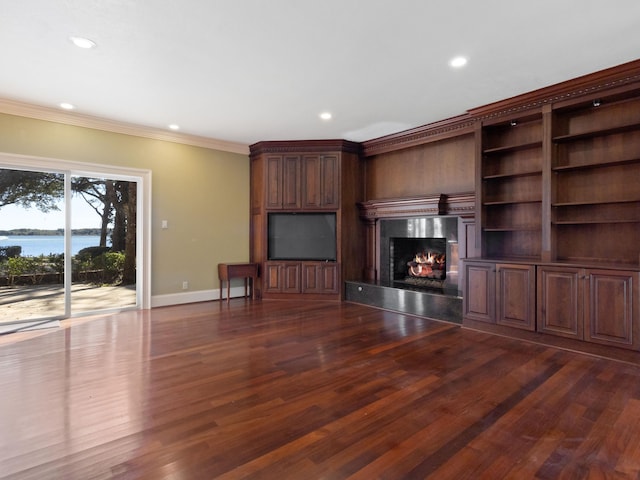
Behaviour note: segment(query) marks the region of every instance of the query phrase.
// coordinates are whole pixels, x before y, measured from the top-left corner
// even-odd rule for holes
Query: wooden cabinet
[[[638,273],[632,271],[543,266],[538,269],[538,331],[545,333],[568,337],[600,344],[632,349],[638,349],[640,345],[638,326]]]
[[[465,320],[519,328],[590,343],[638,350],[638,277],[640,270],[640,119],[640,86],[632,84],[606,90],[559,99],[526,109],[513,109],[517,113],[489,116],[476,124],[477,245],[481,256],[464,272],[469,276],[464,282]],[[492,317],[491,292],[494,288],[496,303]],[[494,281],[489,270],[491,264],[496,264]],[[527,270],[512,267],[527,264]]]
[[[268,209],[299,209],[301,205],[301,168],[299,155],[269,155],[265,161],[267,165],[266,194],[265,204]]]
[[[332,294],[336,294],[340,292],[338,281],[338,270],[336,262],[304,262],[302,265],[302,292],[305,293]]]
[[[535,303],[536,282],[535,267],[531,265],[497,264],[496,269],[496,293],[497,313],[496,324],[513,327],[530,331],[534,331],[536,327],[535,316],[536,312]]]
[[[336,209],[339,205],[339,191],[338,187],[340,179],[339,174],[339,156],[330,154],[328,155],[316,155],[304,155],[302,158],[302,166],[303,178],[302,187],[303,197],[302,207],[306,209]]]
[[[531,265],[507,264],[485,262],[465,261],[463,309],[465,318],[473,320],[507,326],[531,331],[535,330],[535,267]]]
[[[340,203],[339,192],[339,156],[335,154],[310,154],[304,155],[292,154],[290,155],[270,155],[266,158],[267,168],[267,184],[265,206],[270,209],[298,210],[323,209],[333,210],[338,208]]]
[[[318,140],[314,141],[272,141],[260,142],[250,146],[251,172],[251,219],[250,262],[261,264],[262,278],[257,281],[262,298],[315,298],[340,300],[343,296],[343,281],[348,280],[359,280],[365,264],[365,227],[360,220],[357,204],[364,200],[364,184],[361,173],[360,144],[342,140]],[[335,213],[335,261],[309,261],[320,257],[302,254],[287,256],[278,255],[270,258],[269,242],[270,214],[277,213]]]
[[[338,264],[334,262],[265,262],[263,285],[265,293],[294,294],[304,293],[309,294],[340,294],[338,279]]]
[[[539,332],[583,340],[583,309],[582,290],[579,269],[563,267],[542,267],[538,269],[537,280],[537,326]]]
[[[266,262],[263,271],[263,287],[265,293],[300,293],[301,289],[300,284],[300,268],[301,266],[299,262]]]
[[[495,263],[464,261],[463,312],[464,318],[489,323],[495,323]]]

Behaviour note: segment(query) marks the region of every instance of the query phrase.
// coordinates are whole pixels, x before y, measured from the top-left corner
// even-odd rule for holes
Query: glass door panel
[[[71,205],[71,233],[72,255],[71,309],[73,315],[108,309],[120,309],[124,307],[133,307],[137,306],[136,271],[136,250],[137,182],[100,177],[89,177],[74,175],[71,179],[72,200]]]
[[[45,326],[47,319],[62,318],[65,314],[64,269],[64,236],[65,228],[64,174],[60,173],[2,168],[0,172],[0,333]]]

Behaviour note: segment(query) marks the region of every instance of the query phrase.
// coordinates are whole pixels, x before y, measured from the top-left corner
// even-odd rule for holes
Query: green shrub
[[[76,259],[82,262],[86,260],[93,259],[109,251],[111,247],[93,246],[91,247],[87,247],[80,250],[76,255]]]
[[[7,274],[9,281],[9,285],[14,285],[16,277],[23,275],[30,274],[34,274],[36,271],[37,261],[32,257],[12,257],[7,259]]]

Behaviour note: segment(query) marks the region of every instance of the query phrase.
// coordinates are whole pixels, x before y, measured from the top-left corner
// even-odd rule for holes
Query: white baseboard
[[[159,295],[152,296],[151,301],[151,308],[175,305],[200,302],[218,300],[220,299],[220,292],[218,288],[214,290],[209,290],[190,292],[177,293],[173,294]],[[244,296],[244,286],[231,287],[231,298]],[[224,295],[226,295],[226,291],[225,289]]]

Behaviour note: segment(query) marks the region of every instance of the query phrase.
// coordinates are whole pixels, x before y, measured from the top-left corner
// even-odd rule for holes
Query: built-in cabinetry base
[[[639,301],[640,271],[621,268],[588,268],[578,265],[491,261],[484,259],[465,259],[464,264],[464,281],[463,324],[477,329],[554,344],[562,343],[557,338],[571,339],[568,345],[573,349],[603,354],[608,346],[640,352],[640,324]],[[534,336],[523,333],[532,332]]]

